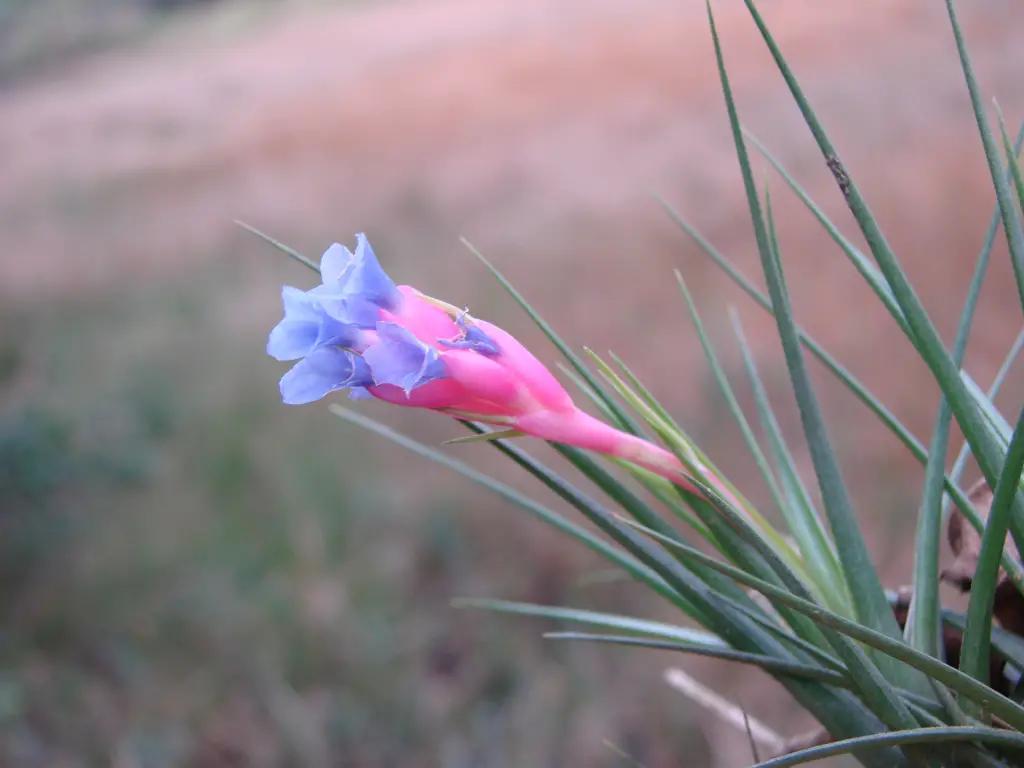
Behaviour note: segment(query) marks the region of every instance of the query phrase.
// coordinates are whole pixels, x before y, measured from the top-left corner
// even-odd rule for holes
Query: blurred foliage
[[[36,67],[60,61],[72,56],[103,48],[113,43],[131,39],[148,29],[165,14],[193,7],[212,5],[225,0],[0,0],[0,81],[30,71]]]
[[[707,754],[707,747],[675,693],[657,683],[657,665],[642,707],[587,694],[631,668],[600,649],[570,656],[538,639],[538,623],[514,626],[446,608],[452,595],[494,592],[560,600],[577,591],[571,568],[538,565],[525,577],[522,559],[506,550],[520,528],[486,523],[502,505],[477,503],[464,486],[407,503],[409,483],[382,483],[374,460],[349,442],[335,418],[280,406],[273,386],[277,365],[263,357],[259,334],[236,332],[221,314],[249,296],[275,292],[266,282],[228,280],[224,268],[40,313],[31,307],[0,322],[0,650],[0,765],[20,766],[117,764],[145,766],[294,765],[581,765],[616,761],[592,728],[653,766],[668,764],[658,755]],[[613,609],[636,601],[630,586],[611,584],[574,598]]]

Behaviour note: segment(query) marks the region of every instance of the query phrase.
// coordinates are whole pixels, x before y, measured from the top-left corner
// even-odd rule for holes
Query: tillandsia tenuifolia
[[[353,411],[332,405],[332,411],[490,488],[599,554],[702,628],[595,611],[496,601],[461,601],[459,605],[543,617],[594,627],[600,631],[551,634],[551,639],[613,643],[716,657],[761,666],[821,723],[821,731],[797,740],[768,739],[786,753],[759,765],[788,766],[846,753],[866,766],[1024,766],[1024,577],[1018,552],[1024,544],[1024,416],[1013,426],[992,401],[1020,346],[1014,345],[993,388],[984,393],[960,366],[997,231],[1004,233],[1024,307],[1024,236],[1020,221],[1024,190],[1018,154],[1024,130],[1013,145],[997,110],[1003,157],[984,110],[952,0],[945,3],[989,166],[997,203],[964,306],[953,351],[946,349],[860,191],[854,174],[833,146],[753,1],[744,0],[869,248],[858,250],[764,147],[753,142],[813,213],[882,302],[931,373],[942,399],[929,449],[793,319],[770,198],[755,183],[710,4],[708,14],[725,102],[768,291],[765,295],[674,210],[669,213],[723,270],[775,318],[814,467],[820,504],[800,476],[738,323],[735,329],[768,447],[762,449],[720,364],[682,279],[680,283],[706,357],[787,527],[778,531],[715,466],[619,357],[580,359],[490,264],[484,263],[567,359],[566,374],[605,419],[584,412],[554,375],[512,335],[461,308],[392,282],[361,234],[353,252],[335,243],[317,265],[268,239],[321,274],[321,284],[310,290],[284,288],[285,317],[271,333],[266,350],[279,360],[298,360],[281,380],[281,398],[292,405],[315,402],[336,391],[453,416],[475,434],[465,440],[489,442],[583,514],[606,538],[439,450],[419,443]],[[885,594],[863,539],[805,365],[805,349],[819,359],[926,467],[911,587]],[[525,435],[546,440],[595,484],[607,501],[591,498],[512,440]],[[955,418],[984,476],[968,493],[959,486],[959,467],[944,472],[951,420]],[[969,611],[958,615],[939,604],[939,578],[970,592]],[[958,560],[939,574],[943,508],[953,504],[946,531]],[[719,554],[691,545],[682,520]],[[586,452],[605,457],[626,473],[610,471]]]
[[[397,405],[427,409],[455,417],[503,427],[519,433],[599,452],[633,463],[694,491],[681,462],[664,448],[610,426],[579,409],[563,386],[521,343],[504,330],[453,305],[428,296],[408,285],[396,286],[379,263],[364,233],[357,234],[355,252],[336,242],[323,254],[320,265],[321,284],[306,292],[286,285],[283,290],[284,319],[271,331],[266,352],[281,361],[299,360],[280,380],[281,397],[286,404],[307,404],[344,388],[354,400],[371,397]]]

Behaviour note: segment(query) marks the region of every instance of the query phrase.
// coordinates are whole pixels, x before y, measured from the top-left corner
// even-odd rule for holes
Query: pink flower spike
[[[495,342],[501,351],[500,362],[505,366],[514,371],[537,401],[546,408],[552,410],[573,410],[575,406],[571,398],[562,385],[546,367],[516,339],[506,331],[486,321],[474,320],[477,326]]]
[[[441,348],[437,341],[438,338],[451,338],[457,335],[459,331],[454,321],[444,309],[424,299],[424,295],[411,286],[403,285],[397,289],[401,296],[400,304],[392,310],[381,310],[381,319],[402,325],[423,343],[436,348]]]
[[[608,455],[631,462],[660,476],[698,495],[702,495],[698,488],[691,482],[684,466],[672,453],[648,441],[621,431],[574,407],[571,412],[538,412],[516,419],[515,426],[521,431],[532,436]]]
[[[268,339],[268,354],[280,360],[299,360],[281,381],[283,401],[292,404],[309,403],[340,389],[350,389],[350,397],[371,397],[396,405],[426,409],[461,418],[514,427],[524,434],[597,452],[631,462],[699,495],[690,474],[701,478],[734,504],[736,499],[711,472],[697,464],[689,469],[665,448],[619,430],[579,410],[561,383],[522,343],[501,328],[468,315],[468,311],[426,295],[408,285],[396,286],[380,265],[364,235],[359,235],[355,252],[336,244],[326,251],[320,267],[324,283],[307,292],[285,290],[285,317]]]
[[[471,350],[453,349],[442,353],[441,357],[452,379],[458,382],[477,399],[492,403],[507,411],[517,411],[521,401],[530,400],[530,393],[517,376],[505,366],[494,360]],[[473,410],[463,405],[456,404],[451,406],[463,410]],[[529,407],[528,401],[521,404]]]

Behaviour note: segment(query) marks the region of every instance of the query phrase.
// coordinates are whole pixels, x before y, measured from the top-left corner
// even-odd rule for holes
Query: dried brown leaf
[[[953,509],[947,522],[947,539],[955,556],[954,562],[940,574],[940,579],[957,587],[963,592],[969,592],[977,566],[981,547],[981,536],[967,520],[959,509]],[[985,480],[981,479],[968,491],[968,497],[982,519],[987,520],[994,495]],[[1006,551],[1018,561],[1020,557],[1012,538],[1007,538]],[[1000,586],[1008,580],[1007,574],[1000,568],[999,577]]]

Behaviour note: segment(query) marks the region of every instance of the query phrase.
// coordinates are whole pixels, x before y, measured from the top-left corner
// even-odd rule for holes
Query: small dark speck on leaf
[[[839,158],[834,155],[828,155],[826,158],[826,163],[829,169],[832,173],[844,196],[848,200],[850,196],[850,179],[844,167]]]

